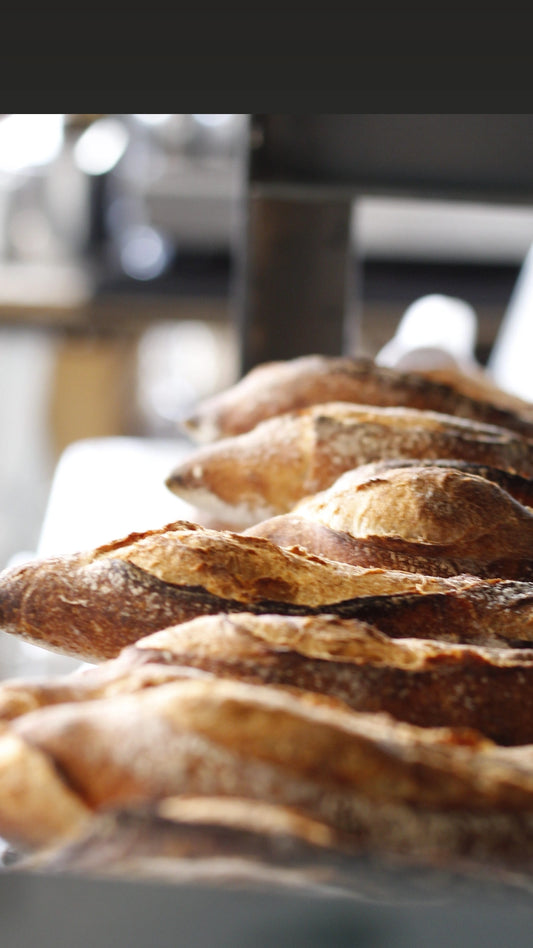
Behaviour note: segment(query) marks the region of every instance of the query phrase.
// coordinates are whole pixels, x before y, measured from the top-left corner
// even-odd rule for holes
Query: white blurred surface
[[[413,198],[395,198],[387,196],[362,196],[357,203],[357,212],[354,216],[353,235],[354,244],[365,258],[381,257],[422,261],[433,261],[508,264],[521,263],[533,240],[533,211],[530,207]]]
[[[165,486],[165,479],[173,466],[190,453],[192,447],[185,440],[124,437],[107,437],[81,440],[70,444],[63,453],[56,468],[36,552],[39,557],[81,551],[119,538],[133,532],[157,528],[175,520],[193,518],[193,508],[183,502]]]
[[[22,548],[34,548],[54,466],[53,457],[49,439],[48,399],[54,363],[54,341],[50,334],[38,329],[2,327],[0,333],[0,431],[2,448],[0,452],[0,566],[4,566],[9,557]]]
[[[497,384],[514,394],[529,401],[533,401],[533,368],[532,361],[533,339],[533,244],[526,256],[492,349],[488,364],[488,369]]]

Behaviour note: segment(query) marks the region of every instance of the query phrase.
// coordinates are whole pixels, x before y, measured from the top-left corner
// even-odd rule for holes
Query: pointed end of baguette
[[[61,840],[65,840],[75,834],[92,813],[85,803],[64,784],[52,763],[39,749],[33,748],[16,734],[4,728],[0,733],[0,833],[9,843],[26,850],[45,845]]]

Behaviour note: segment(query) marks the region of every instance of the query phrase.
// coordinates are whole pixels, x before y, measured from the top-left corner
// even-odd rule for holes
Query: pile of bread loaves
[[[0,574],[0,627],[11,634],[95,664],[90,668],[55,679],[8,680],[0,686],[0,833],[16,855],[11,868],[129,874],[180,880],[255,878],[288,885],[302,882],[378,896],[377,876],[360,867],[427,869],[530,886],[533,879],[533,406],[477,380],[459,375],[445,380],[381,368],[368,359],[312,356],[257,367],[230,389],[203,403],[185,425],[194,445],[188,458],[168,474],[167,487],[199,511],[195,522],[180,521],[85,552],[29,562]]]

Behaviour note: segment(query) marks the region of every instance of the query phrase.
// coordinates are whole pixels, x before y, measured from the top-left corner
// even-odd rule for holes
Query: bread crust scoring
[[[402,458],[458,460],[500,469],[529,479],[533,478],[533,442],[505,429],[433,412],[406,408],[379,408],[341,403],[327,403],[272,418],[257,425],[253,430],[197,449],[170,472],[166,480],[167,487],[187,502],[227,522],[239,524],[242,529],[273,516],[290,511],[303,498],[328,488],[347,470],[378,461]]]
[[[335,357],[313,354],[289,360],[265,363],[255,367],[233,386],[201,403],[190,416],[184,418],[183,425],[192,438],[203,442],[247,432],[267,418],[312,405],[332,401],[339,401],[378,406],[402,406],[439,412],[507,428],[531,438],[533,434],[533,409],[530,404],[492,386],[475,384],[472,378],[456,373],[454,380],[440,381],[424,373],[404,372],[376,365],[373,360],[362,357]]]

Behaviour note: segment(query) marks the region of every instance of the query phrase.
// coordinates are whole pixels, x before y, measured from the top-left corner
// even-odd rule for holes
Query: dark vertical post
[[[252,186],[246,199],[245,224],[242,237],[239,306],[242,375],[259,362],[290,358],[309,353],[341,355],[345,347],[345,316],[349,286],[351,201],[347,195],[301,194],[280,195]]]

